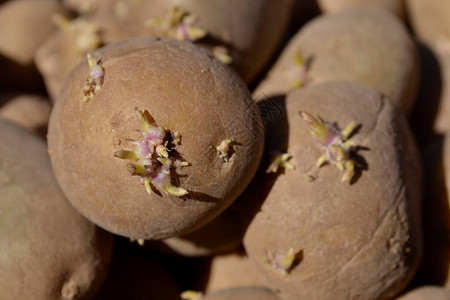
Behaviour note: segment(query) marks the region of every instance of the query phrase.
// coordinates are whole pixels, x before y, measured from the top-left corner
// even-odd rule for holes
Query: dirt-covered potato
[[[286,120],[276,120],[288,124],[286,135],[287,149],[274,148],[268,139],[267,151],[280,151],[267,171],[284,170],[276,179],[261,208],[250,225],[244,237],[244,245],[249,256],[265,274],[272,288],[280,291],[279,297],[286,300],[309,299],[388,299],[396,295],[406,286],[416,270],[421,256],[422,248],[420,221],[421,178],[420,157],[404,116],[380,93],[354,83],[332,82],[305,88],[289,94],[286,100]],[[269,131],[279,126],[269,123],[267,127]],[[260,183],[263,187],[269,179]],[[285,134],[278,131],[278,136]]]
[[[417,288],[413,290],[412,290],[400,297],[396,298],[396,300],[450,300],[450,290],[445,289],[441,287],[435,286],[422,286],[424,287]]]
[[[0,268],[3,274],[0,278],[0,299],[5,300],[27,299],[50,300],[91,299],[101,286],[107,271],[112,247],[112,237],[85,219],[67,202],[54,177],[49,160],[45,143],[39,138],[8,122],[0,120],[0,148],[2,155],[0,159],[0,209],[1,213],[0,224]]]
[[[273,292],[268,289],[256,287],[239,287],[241,288],[236,288],[218,291],[207,295],[201,298],[201,300],[280,300]]]
[[[339,12],[343,10],[355,7],[366,6],[371,6],[378,7],[386,9],[395,14],[402,19],[406,18],[405,17],[405,9],[404,5],[403,0],[367,0],[363,1],[357,0],[317,0],[319,6],[322,11],[326,13],[334,13]]]
[[[104,47],[90,58],[91,71],[85,61],[71,73],[52,112],[49,127],[49,150],[56,176],[65,194],[74,206],[95,223],[112,232],[135,239],[164,239],[193,231],[210,221],[234,201],[253,177],[261,158],[264,139],[259,112],[243,82],[227,67],[217,60],[208,52],[186,41],[151,37],[133,39]]]
[[[59,1],[55,0],[11,0],[0,5],[0,88],[36,89],[40,86],[41,80],[33,62],[35,53],[39,47],[55,28],[51,20],[51,16],[55,13],[62,13],[63,9]]]
[[[450,44],[450,18],[448,17],[450,13],[450,4],[448,1],[436,0],[429,0],[425,1],[419,0],[405,0],[406,5],[410,21],[414,31],[418,38],[423,41],[430,44],[443,43]]]
[[[230,254],[214,256],[211,261],[210,271],[205,291],[209,293],[216,291],[240,287],[250,286],[255,287],[263,287],[267,288],[268,286],[262,274],[244,253],[235,252]]]
[[[34,132],[44,137],[47,132],[47,127],[50,115],[51,109],[50,101],[44,97],[38,95],[28,94],[23,94],[12,97],[6,104],[0,106],[0,117],[16,124],[32,132]]]
[[[448,196],[450,185],[450,137],[447,133],[443,139],[435,141],[426,147],[424,153],[424,157],[426,186],[423,204],[423,214],[425,251],[421,266],[417,275],[419,281],[427,284],[442,285],[450,286],[450,197]]]
[[[328,81],[341,80],[359,83],[373,88],[387,95],[392,102],[405,113],[409,113],[414,103],[418,84],[418,60],[415,45],[403,24],[392,14],[382,9],[376,8],[353,8],[335,14],[322,16],[314,19],[303,27],[291,40],[263,82],[255,89],[254,96],[260,98],[266,96],[284,95],[295,89]]]

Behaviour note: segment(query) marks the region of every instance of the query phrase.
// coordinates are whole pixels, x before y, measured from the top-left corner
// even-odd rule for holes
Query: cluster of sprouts
[[[162,36],[194,42],[204,38],[208,35],[207,31],[196,24],[198,19],[197,17],[178,7],[174,6],[170,10],[169,14],[165,17],[158,17],[150,19],[145,22],[145,25],[153,29]],[[214,46],[212,50],[213,55],[222,62],[229,65],[232,61],[227,48],[223,46]]]
[[[168,131],[157,125],[155,121],[147,110],[142,111],[138,108],[135,108],[136,113],[140,120],[142,128],[142,138],[138,140],[130,140],[135,146],[135,150],[119,150],[114,153],[115,156],[122,159],[133,160],[133,163],[128,163],[127,167],[130,173],[140,177],[145,187],[146,191],[150,194],[157,191],[163,191],[171,195],[179,197],[186,195],[188,191],[180,187],[175,187],[172,183],[172,176],[183,167],[188,166],[188,163],[180,159],[178,154],[174,148],[179,142],[181,137],[179,133]]]
[[[164,18],[153,18],[146,21],[145,25],[154,29],[158,32],[163,36],[174,38],[180,40],[196,41],[206,36],[207,34],[206,30],[203,29],[196,25],[197,17],[190,14],[182,9],[178,7],[172,7],[170,11],[169,15]]]
[[[100,28],[95,23],[89,22],[81,18],[70,20],[59,14],[57,14],[52,17],[54,23],[64,32],[72,38],[75,47],[75,51],[80,54],[84,55],[87,53],[99,48],[102,44],[100,33]]]
[[[316,162],[316,166],[319,167],[327,163],[334,164],[337,168],[343,172],[342,181],[346,182],[351,180],[354,174],[356,164],[352,159],[352,154],[354,143],[349,139],[355,127],[354,122],[352,122],[346,126],[344,130],[340,130],[337,125],[323,120],[320,116],[316,118],[306,112],[300,111],[299,114],[308,124],[310,133],[314,136],[325,153],[320,156]]]

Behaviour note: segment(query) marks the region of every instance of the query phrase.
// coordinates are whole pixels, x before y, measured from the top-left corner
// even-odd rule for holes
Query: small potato
[[[445,289],[441,287],[435,286],[422,286],[424,287],[417,288],[407,293],[400,297],[396,298],[396,300],[450,300],[450,290]]]
[[[365,0],[363,1],[359,0],[317,0],[320,7],[323,12],[328,13],[336,13],[349,8],[364,6],[371,6],[378,7],[386,9],[395,14],[401,19],[405,19],[405,9],[404,5],[403,0]]]
[[[418,86],[418,58],[415,45],[403,24],[390,13],[378,8],[353,8],[335,14],[321,16],[309,22],[292,38],[275,64],[266,77],[255,90],[254,94],[256,98],[273,97],[279,95],[285,95],[290,91],[303,87],[335,80],[342,80],[359,83],[375,89],[387,95],[394,105],[408,115],[413,106]]]
[[[1,4],[0,10],[0,88],[34,89],[38,89],[42,83],[33,62],[35,53],[39,47],[55,28],[51,20],[51,16],[56,13],[63,13],[63,8],[59,1],[55,0],[13,0]]]
[[[50,116],[51,108],[50,101],[42,96],[29,94],[25,94],[23,95],[19,95],[12,98],[5,104],[0,107],[0,117],[16,124],[32,132],[34,132],[44,137],[47,132],[47,127]]]
[[[49,127],[49,150],[57,179],[70,202],[89,219],[112,232],[135,239],[163,239],[192,232],[216,217],[237,198],[253,177],[261,159],[264,141],[262,124],[258,110],[243,82],[228,68],[206,51],[189,42],[147,37],[137,38],[106,46],[93,54],[96,58],[91,60],[93,68],[89,71],[88,63],[82,63],[72,72],[52,112]]]
[[[425,1],[421,0],[405,0],[406,5],[410,21],[414,31],[418,38],[424,42],[431,45],[442,43],[450,44],[450,18],[448,17],[450,14],[450,2],[439,0],[429,0]]]
[[[237,288],[224,290],[215,292],[207,295],[200,300],[280,300],[273,292],[268,289],[255,287],[240,287],[242,288]]]
[[[231,254],[214,256],[211,261],[210,272],[205,291],[209,293],[221,290],[247,286],[269,288],[262,274],[244,253],[238,253],[236,252]]]
[[[37,300],[56,300],[91,299],[100,288],[106,275],[112,250],[112,236],[97,227],[85,219],[67,202],[54,177],[44,142],[23,129],[6,121],[0,120],[0,150],[2,154],[0,158],[0,242],[0,269],[2,273],[0,277],[0,299],[5,300],[30,299]]]
[[[278,175],[261,208],[251,223],[244,237],[244,246],[249,256],[265,274],[272,289],[280,291],[279,297],[286,300],[311,299],[390,299],[401,291],[408,283],[416,271],[422,252],[422,240],[420,223],[421,165],[417,147],[403,115],[380,93],[355,83],[331,82],[305,88],[289,94],[286,100],[286,120],[280,119],[275,122],[289,124],[285,132],[273,132],[279,136],[286,134],[287,149],[279,149],[280,142],[272,146],[268,137],[266,150],[285,152],[292,159],[280,161]],[[264,186],[273,179],[269,176],[258,185]],[[266,127],[270,131],[279,126],[269,123]],[[267,170],[272,170],[275,159]]]

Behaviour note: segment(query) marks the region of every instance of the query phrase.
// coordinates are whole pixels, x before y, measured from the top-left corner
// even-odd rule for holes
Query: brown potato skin
[[[260,210],[251,223],[244,238],[244,246],[249,256],[264,273],[273,290],[280,290],[279,297],[286,300],[303,299],[390,299],[407,285],[417,268],[422,252],[422,242],[420,222],[421,168],[417,147],[403,115],[394,108],[386,98],[374,90],[353,83],[331,82],[302,89],[289,94],[286,100],[287,148],[280,150],[291,155],[295,170],[286,170],[277,177]],[[357,152],[367,164],[367,168],[349,184],[341,182],[342,172],[332,165],[325,165],[320,168],[315,167],[315,162],[323,152],[309,132],[307,124],[299,115],[298,111],[305,111],[313,115],[319,115],[327,121],[336,122],[341,129],[352,121],[361,126],[352,139],[356,144],[369,149]],[[299,264],[285,277],[266,261],[268,251],[281,251],[285,254],[291,247],[300,252]],[[278,150],[268,143],[267,151]],[[316,179],[311,182],[306,179],[310,174]],[[260,182],[263,187],[270,178]],[[268,124],[269,131],[275,124]]]
[[[414,289],[405,294],[400,297],[396,298],[396,300],[448,300],[450,299],[450,291],[441,287],[435,286],[425,286]]]
[[[415,34],[420,40],[428,44],[445,43],[449,44],[450,30],[450,21],[448,17],[450,13],[450,5],[447,1],[433,0],[422,1],[420,0],[406,0],[405,2],[412,27]]]
[[[211,261],[210,271],[206,287],[205,289],[206,293],[210,293],[222,290],[248,286],[264,288],[268,288],[268,286],[263,275],[250,260],[245,253],[235,252],[230,254],[214,256]]]
[[[39,95],[27,94],[23,94],[21,95],[15,96],[6,103],[0,107],[0,117],[16,124],[45,138],[47,131],[47,127],[50,116],[51,106],[49,99],[46,98]]]
[[[22,89],[39,91],[42,87],[42,81],[33,62],[35,53],[39,47],[55,28],[51,20],[51,16],[56,13],[63,13],[63,8],[59,1],[55,0],[15,0],[2,3],[0,9],[0,88],[5,89]]]
[[[8,122],[0,120],[0,134],[2,142],[0,146],[2,153],[0,160],[0,210],[2,214],[0,221],[0,233],[1,237],[0,250],[0,268],[3,274],[0,278],[0,298],[4,300],[27,299],[43,300],[90,299],[99,289],[106,275],[112,250],[112,236],[86,220],[67,202],[54,177],[49,160],[45,143],[39,138]]]
[[[378,7],[386,9],[395,14],[401,19],[405,19],[405,9],[404,5],[403,0],[367,0],[363,1],[357,0],[317,0],[319,6],[323,12],[328,13],[334,13],[339,12],[343,10],[355,7],[366,6],[371,6]]]
[[[127,7],[127,14],[123,17],[118,17],[115,11],[116,1],[112,0],[103,1],[66,1],[70,6],[80,8],[87,3],[91,3],[96,8],[92,14],[84,17],[90,22],[97,24],[101,31],[101,38],[104,45],[134,37],[143,36],[158,36],[162,34],[144,25],[147,20],[157,17],[162,18],[168,16],[170,9],[175,6],[179,7],[198,17],[198,25],[209,33],[208,37],[195,42],[209,50],[218,45],[227,47],[233,60],[232,66],[247,84],[252,82],[264,68],[280,45],[289,23],[293,5],[293,1],[287,0],[254,0],[250,1],[232,0],[163,0],[123,1]],[[62,86],[62,82],[80,59],[84,59],[84,54],[75,53],[71,49],[75,45],[60,31],[53,36],[40,50],[37,56],[37,64],[45,79],[46,85],[50,90],[51,98],[55,99]]]
[[[256,171],[261,158],[264,139],[259,113],[243,82],[225,66],[204,50],[190,43],[149,37],[132,39],[103,48],[94,55],[102,58],[105,74],[102,90],[88,103],[82,103],[82,89],[88,73],[87,63],[82,63],[72,72],[52,113],[49,126],[49,149],[56,176],[69,201],[89,219],[104,228],[117,234],[136,239],[162,239],[187,233],[200,227],[216,216],[234,201],[247,185]],[[136,107],[149,112],[159,126],[181,133],[182,143],[176,149],[190,165],[183,168],[177,185],[190,192],[183,198],[171,196],[162,191],[160,196],[154,193],[148,195],[137,176],[131,176],[127,169],[127,161],[115,157],[113,152],[133,147],[125,139],[140,139],[140,122],[135,113]],[[237,142],[235,152],[227,163],[222,162],[215,147],[227,138]]]
[[[201,299],[205,300],[280,300],[273,292],[268,289],[255,287],[239,287],[241,288],[236,288],[218,291],[210,294],[208,294]]]
[[[418,57],[415,45],[404,25],[392,14],[380,8],[363,7],[349,9],[330,15],[324,15],[314,19],[305,25],[290,41],[277,61],[264,80],[259,84],[254,93],[255,97],[285,95],[292,89],[292,82],[287,79],[287,74],[294,64],[295,54],[300,51],[304,59],[311,59],[311,65],[308,73],[309,81],[308,85],[318,84],[329,81],[342,80],[359,83],[373,88],[387,95],[395,106],[407,114],[412,109],[417,91],[419,78]]]

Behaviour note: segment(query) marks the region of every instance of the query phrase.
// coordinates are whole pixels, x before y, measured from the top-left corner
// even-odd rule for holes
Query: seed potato
[[[396,110],[386,98],[373,90],[353,83],[331,82],[305,88],[289,94],[286,100],[286,120],[276,120],[288,123],[287,149],[272,148],[268,139],[267,151],[275,150],[285,152],[293,158],[289,161],[296,169],[286,170],[278,175],[261,208],[251,223],[244,237],[245,249],[251,259],[264,273],[272,289],[280,291],[279,298],[287,300],[306,299],[390,299],[401,291],[414,275],[421,257],[422,247],[420,216],[421,182],[421,166],[417,146],[402,114]],[[360,147],[353,159],[356,166],[356,173],[347,173],[349,169],[344,166],[342,171],[332,161],[319,168],[315,163],[324,152],[318,142],[310,133],[308,123],[299,115],[299,111],[306,112],[313,116],[319,115],[328,122],[336,122],[342,131],[351,121],[358,129],[349,136],[355,147]],[[331,150],[336,151],[337,144],[331,144]],[[269,124],[267,128],[275,128],[275,124]],[[262,181],[259,186],[264,186],[267,181]]]
[[[52,171],[45,144],[41,139],[6,121],[0,120],[1,151],[0,166],[0,242],[0,268],[2,272],[0,279],[0,299],[5,300],[27,299],[47,300],[91,299],[99,289],[106,275],[112,250],[112,236],[95,226],[79,214],[66,200],[57,184]]]
[[[96,65],[94,69],[101,71],[101,89],[96,91],[87,63],[80,64],[67,80],[63,91],[54,108],[50,119],[48,139],[53,168],[59,183],[70,202],[89,219],[112,232],[135,239],[162,239],[185,234],[198,228],[210,221],[234,201],[250,181],[257,169],[262,153],[264,139],[261,121],[257,108],[243,82],[225,66],[205,51],[189,42],[147,37],[133,39],[104,47],[93,55],[102,61],[101,66]],[[142,145],[155,145],[155,149],[139,148],[138,143]],[[158,138],[152,135],[158,130]],[[133,154],[140,159],[132,159]]]

